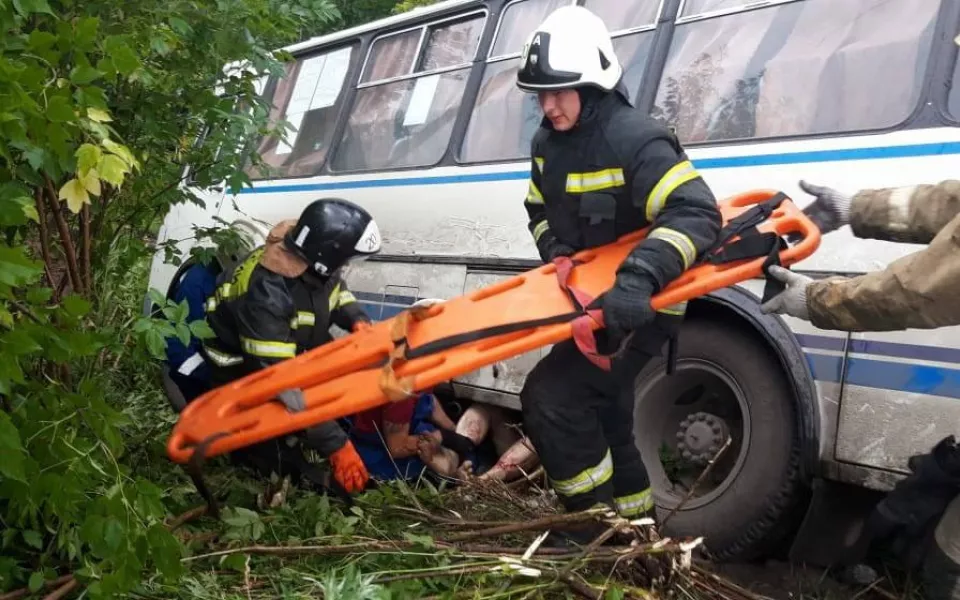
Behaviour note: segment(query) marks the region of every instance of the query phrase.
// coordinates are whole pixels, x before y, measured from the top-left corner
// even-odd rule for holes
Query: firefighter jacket
[[[348,331],[352,330],[356,322],[369,320],[359,306],[355,298],[337,274],[323,279],[308,271],[305,262],[284,250],[282,237],[294,222],[287,221],[272,230],[266,245],[255,250],[233,269],[222,275],[215,293],[206,302],[206,318],[216,337],[204,342],[204,354],[212,366],[214,385],[221,385],[305,352],[332,340],[329,330],[332,323]],[[313,448],[324,455],[329,455],[344,445],[348,438],[336,422],[326,422],[307,431],[307,438]]]
[[[858,331],[899,330],[909,328],[933,328],[960,324],[960,228],[960,180],[947,180],[938,184],[860,191],[851,201],[850,226],[857,237],[917,244],[929,244],[927,248],[893,262],[883,270],[852,278],[831,278],[810,283],[806,291],[811,322],[819,328]]]
[[[528,193],[524,202],[529,218],[529,227],[542,257],[546,258],[555,244],[563,244],[576,250],[608,244],[625,234],[652,225],[648,236],[639,243],[625,261],[635,270],[642,270],[660,290],[693,265],[699,256],[716,242],[721,225],[721,217],[713,194],[686,156],[677,138],[668,130],[630,105],[619,92],[584,95],[579,123],[567,132],[554,131],[546,117],[532,140],[531,172]],[[686,307],[684,303],[661,310],[668,315],[682,316]]]

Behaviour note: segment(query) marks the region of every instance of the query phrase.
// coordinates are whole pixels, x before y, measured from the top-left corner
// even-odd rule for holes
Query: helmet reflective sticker
[[[301,248],[306,238],[309,234],[310,230],[309,226],[303,225],[294,243]]]
[[[379,251],[381,244],[381,238],[379,230],[374,220],[370,220],[355,246],[354,249],[359,252],[366,254],[374,253]]]

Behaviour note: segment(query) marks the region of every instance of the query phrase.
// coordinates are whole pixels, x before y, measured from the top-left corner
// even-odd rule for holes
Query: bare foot
[[[456,473],[456,477],[461,480],[466,481],[470,481],[476,478],[473,473],[473,466],[471,461],[467,460],[462,463],[458,468]]]
[[[440,447],[440,443],[436,441],[433,437],[428,434],[424,434],[419,437],[417,444],[419,457],[424,463],[428,463],[432,462]]]

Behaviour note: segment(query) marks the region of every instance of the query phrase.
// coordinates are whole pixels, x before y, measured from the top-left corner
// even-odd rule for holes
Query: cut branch
[[[554,515],[527,522],[514,523],[477,531],[470,531],[447,536],[445,541],[456,542],[488,537],[495,537],[501,535],[526,531],[540,531],[557,527],[575,524],[593,520],[605,512],[600,510],[592,510],[583,512]]]

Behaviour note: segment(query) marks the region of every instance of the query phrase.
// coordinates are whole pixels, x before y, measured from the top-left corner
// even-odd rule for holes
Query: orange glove
[[[349,493],[356,493],[362,491],[369,479],[369,475],[361,458],[356,451],[351,441],[348,440],[345,445],[331,455],[329,459],[333,467],[334,479]]]
[[[367,330],[371,328],[372,324],[366,321],[356,321],[353,326],[353,332],[359,332]]]

